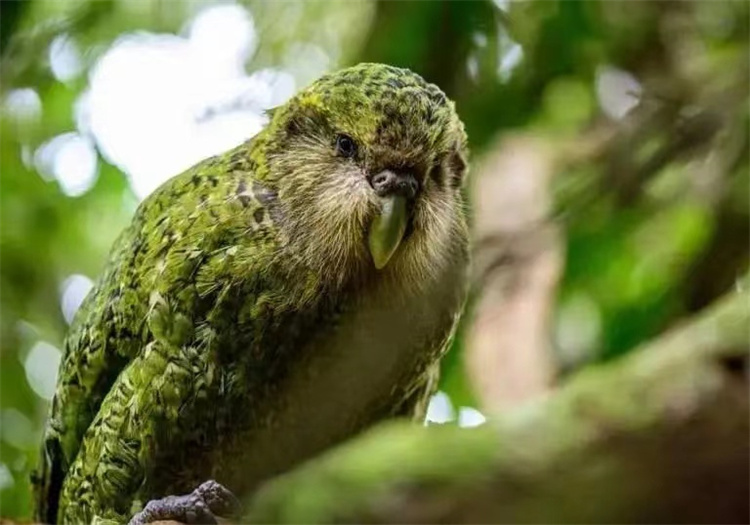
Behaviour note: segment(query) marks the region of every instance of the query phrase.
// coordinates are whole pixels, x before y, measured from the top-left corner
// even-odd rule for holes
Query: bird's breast
[[[443,341],[449,332],[458,305],[453,299],[457,294],[439,288],[408,295],[377,287],[371,292],[354,298],[334,323],[318,328],[300,350],[298,360],[275,391],[268,416],[247,432],[242,446],[245,451],[241,476],[231,476],[245,491],[264,479],[284,471],[391,414],[400,403],[408,386],[421,379],[425,372],[437,359]]]

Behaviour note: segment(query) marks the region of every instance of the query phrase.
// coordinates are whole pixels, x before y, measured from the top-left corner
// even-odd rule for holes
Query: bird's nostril
[[[389,172],[380,172],[373,177],[372,181],[372,185],[377,189],[377,187],[385,185],[388,181],[389,177]]]
[[[398,177],[392,172],[387,170],[375,174],[371,180],[371,184],[373,188],[381,196],[392,192],[398,186]]]
[[[406,197],[410,199],[414,197],[418,192],[419,186],[415,178],[409,173],[398,174],[388,170],[384,170],[372,176],[370,180],[371,185],[378,195],[383,196],[391,194],[398,194]]]
[[[410,199],[414,197],[417,192],[416,181],[409,178],[398,180],[394,187],[394,191]]]

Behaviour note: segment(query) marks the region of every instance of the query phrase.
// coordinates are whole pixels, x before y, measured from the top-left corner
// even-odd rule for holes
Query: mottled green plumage
[[[377,64],[362,64],[322,78],[272,113],[269,125],[255,138],[168,181],[141,204],[130,226],[118,238],[104,272],[78,312],[67,339],[36,482],[38,519],[48,522],[88,522],[97,517],[125,522],[151,498],[188,492],[211,477],[238,494],[385,417],[421,415],[436,378],[437,360],[446,346],[462,304],[467,236],[460,186],[465,169],[466,137],[452,104],[439,89],[409,71]],[[409,170],[420,182],[421,191],[409,206],[405,236],[384,268],[377,270],[368,247],[368,233],[384,207],[368,181],[381,170]],[[337,154],[336,137],[344,133],[360,146],[352,158]]]

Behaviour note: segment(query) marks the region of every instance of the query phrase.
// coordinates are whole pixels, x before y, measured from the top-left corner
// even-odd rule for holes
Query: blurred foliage
[[[553,335],[562,368],[567,371],[621,354],[701,308],[731,286],[748,265],[748,19],[748,3],[731,1],[665,2],[574,2],[559,0],[519,3],[491,1],[243,2],[253,19],[258,44],[245,63],[248,72],[274,66],[290,72],[300,86],[319,73],[309,65],[317,59],[328,70],[361,61],[379,61],[409,67],[439,85],[454,99],[467,127],[475,162],[506,132],[520,129],[560,142],[579,138],[582,144],[610,136],[587,162],[573,163],[555,179],[557,216],[567,236],[567,259]],[[141,31],[180,34],[193,17],[214,4],[208,1],[116,0],[79,1],[35,0],[28,2],[3,2],[0,33],[3,112],[0,118],[0,276],[2,316],[0,320],[0,516],[29,517],[28,475],[36,457],[46,403],[32,388],[27,357],[36,343],[44,340],[59,349],[67,326],[61,307],[62,284],[72,273],[96,277],[112,241],[128,220],[138,202],[127,177],[98,147],[95,183],[79,196],[66,195],[63,184],[39,164],[39,148],[51,138],[76,130],[99,146],[76,114],[77,103],[90,85],[88,73],[121,35]],[[461,334],[446,361],[442,387],[457,407],[474,403],[461,365]],[[50,49],[62,34],[80,49],[81,72],[61,82],[51,69]]]

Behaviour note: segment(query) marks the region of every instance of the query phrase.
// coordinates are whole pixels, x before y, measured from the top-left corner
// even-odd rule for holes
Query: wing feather
[[[248,201],[237,198],[237,180],[248,179],[243,185],[250,184],[251,174],[227,170],[227,165],[246,151],[246,144],[221,156],[208,159],[168,181],[142,203],[131,224],[116,240],[102,275],[79,309],[65,341],[56,390],[45,430],[38,469],[32,477],[35,487],[36,518],[43,523],[56,523],[61,486],[67,471],[77,455],[84,435],[99,410],[103,400],[122,371],[154,337],[153,310],[161,306],[154,303],[154,296],[168,297],[188,312],[212,291],[197,289],[195,276],[210,254],[233,243],[233,232],[247,234],[247,224],[239,222],[236,207],[246,206]]]

